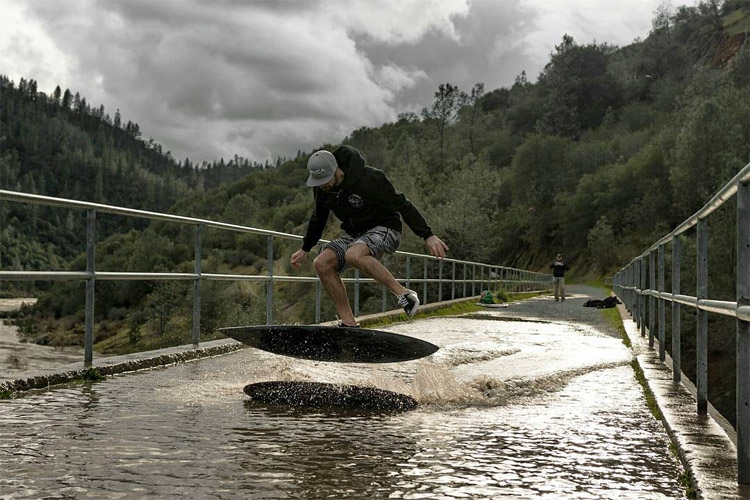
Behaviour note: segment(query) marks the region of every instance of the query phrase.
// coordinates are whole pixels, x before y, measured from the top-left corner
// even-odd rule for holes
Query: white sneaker
[[[405,294],[398,296],[398,300],[397,302],[398,306],[402,307],[407,315],[408,318],[412,318],[416,313],[420,303],[417,293],[413,290],[407,289],[407,292]]]

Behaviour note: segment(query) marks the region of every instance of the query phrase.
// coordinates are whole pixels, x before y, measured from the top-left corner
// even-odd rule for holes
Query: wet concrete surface
[[[632,354],[598,310],[581,307],[587,297],[601,298],[601,290],[569,286],[572,296],[563,304],[546,297],[527,300],[490,313],[449,318],[435,318],[394,325],[386,329],[432,341],[442,349],[428,359],[380,366],[315,362],[282,357],[251,348],[175,366],[108,378],[105,382],[52,388],[0,403],[0,498],[490,498],[582,498],[643,499],[684,498],[678,477],[684,470],[669,450],[669,440],[661,424],[652,417],[630,367]],[[414,411],[396,415],[317,411],[259,406],[241,392],[246,384],[268,380],[298,380],[370,386],[412,395],[421,405]]]
[[[648,347],[648,328],[645,337],[641,336],[636,324],[624,306],[620,304],[619,310],[638,363],[644,373],[648,385],[663,415],[663,421],[691,478],[699,499],[750,499],[750,489],[737,485],[737,450],[732,438],[736,438],[730,425],[711,407],[708,415],[698,415],[694,387],[685,376],[681,377],[682,382],[673,382],[672,359],[668,355],[663,363],[659,358],[658,334],[654,340],[654,349]]]

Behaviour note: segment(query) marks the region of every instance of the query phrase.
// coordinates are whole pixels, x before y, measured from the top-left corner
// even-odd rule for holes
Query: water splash
[[[441,406],[449,405],[454,406],[469,406],[479,404],[484,400],[483,395],[475,389],[456,380],[453,374],[440,365],[429,362],[424,362],[419,365],[412,383],[412,394],[420,403]]]

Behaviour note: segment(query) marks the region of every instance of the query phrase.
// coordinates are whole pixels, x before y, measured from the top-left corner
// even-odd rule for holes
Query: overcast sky
[[[449,82],[467,91],[477,82],[484,82],[486,90],[510,86],[523,69],[533,82],[566,32],[579,43],[604,42],[621,46],[648,35],[654,12],[663,0],[429,0],[0,0],[0,72],[17,83],[21,77],[38,81],[39,89],[50,94],[56,85],[78,92],[93,106],[103,105],[112,117],[119,107],[123,118],[138,123],[145,139],[152,137],[179,159],[212,160],[237,154],[259,161],[341,142],[352,130],[395,120],[398,114],[428,107],[439,84]]]

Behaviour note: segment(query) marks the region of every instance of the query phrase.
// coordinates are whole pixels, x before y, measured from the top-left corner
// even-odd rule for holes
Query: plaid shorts
[[[384,254],[393,253],[397,250],[401,242],[401,233],[392,229],[382,226],[376,226],[365,233],[357,237],[345,233],[340,237],[320,246],[319,251],[320,252],[327,248],[332,250],[336,254],[338,262],[337,269],[339,273],[345,272],[348,268],[345,257],[346,251],[354,244],[365,244],[375,258],[381,258]]]

